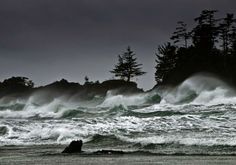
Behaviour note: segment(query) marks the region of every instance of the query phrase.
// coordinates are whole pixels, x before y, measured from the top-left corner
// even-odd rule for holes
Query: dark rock
[[[78,141],[73,141],[69,144],[70,145],[66,147],[62,153],[81,153],[82,151],[82,147],[83,143],[82,140],[76,140]]]
[[[61,97],[66,100],[77,101],[83,102],[84,101],[92,101],[96,100],[97,95],[101,98],[105,98],[108,92],[113,95],[128,95],[139,94],[144,92],[142,89],[138,88],[136,82],[129,82],[122,80],[108,80],[101,83],[95,82],[85,83],[84,85],[78,84],[80,83],[68,82],[67,80],[63,79],[44,86],[38,87],[34,87],[32,82],[27,78],[19,78],[15,79],[17,78],[12,78],[13,80],[5,80],[2,84],[0,81],[0,99],[5,98],[11,98],[12,100],[16,99],[23,100],[28,100],[32,96],[41,97],[34,103],[39,104],[45,104],[52,101],[56,98]]]

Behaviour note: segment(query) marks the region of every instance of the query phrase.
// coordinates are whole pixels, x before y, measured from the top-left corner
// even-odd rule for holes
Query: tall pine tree
[[[158,47],[158,53],[156,53],[156,58],[157,56],[156,62],[156,66],[155,79],[157,83],[157,84],[161,84],[170,71],[172,71],[175,67],[177,58],[176,53],[176,47],[172,45],[169,43],[162,45]]]
[[[222,23],[220,23],[219,28],[220,38],[222,41],[222,45],[221,45],[223,49],[224,55],[225,55],[229,54],[230,46],[232,46],[232,39],[234,39],[234,26],[233,26],[236,21],[236,19],[234,19],[234,14],[227,14],[226,18],[224,18]]]
[[[113,70],[111,71],[110,72],[114,74],[115,77],[120,77],[120,79],[124,80],[126,75],[127,74],[123,71],[125,71],[125,66],[124,61],[121,55],[118,55],[118,62],[115,66]]]
[[[122,56],[120,54],[118,57],[118,63],[117,63],[112,71],[109,71],[115,75],[115,77],[120,77],[120,78],[125,80],[129,82],[133,77],[141,76],[145,74],[147,72],[143,72],[142,69],[142,64],[140,64],[137,62],[137,58],[135,57],[135,53],[132,51],[130,47],[128,47],[126,51],[127,52],[124,52]]]
[[[214,10],[203,10],[200,15],[199,17],[195,18],[195,20],[198,24],[197,25],[193,30],[193,42],[196,48],[204,50],[207,52],[211,51],[213,48],[215,44],[216,41],[217,43],[217,38],[218,32],[216,24],[218,20],[216,19],[215,18],[215,13],[218,11]]]
[[[178,23],[177,21],[178,26],[170,39],[174,41],[174,43],[178,43],[182,41],[184,41],[184,47],[187,48],[188,46],[188,38],[189,40],[191,35],[187,30],[187,23],[186,25],[183,21],[179,21]]]

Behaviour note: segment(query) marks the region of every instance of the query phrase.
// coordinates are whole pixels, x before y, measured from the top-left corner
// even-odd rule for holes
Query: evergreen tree
[[[214,17],[215,13],[219,11],[215,10],[203,10],[200,15],[200,16],[194,19],[194,20],[199,22],[200,25],[205,24],[210,24],[212,27],[215,26],[216,19]]]
[[[11,78],[4,80],[2,84],[5,86],[14,87],[22,87],[33,88],[34,86],[34,85],[33,81],[26,77],[11,77]]]
[[[220,77],[231,83],[236,84],[235,69],[236,71],[236,29],[235,25],[236,21],[233,14],[227,14],[226,18],[222,19],[216,19],[214,15],[218,11],[214,10],[203,10],[200,15],[200,16],[195,19],[197,23],[196,27],[191,31],[191,35],[193,44],[191,46],[187,47],[186,43],[188,38],[183,37],[187,34],[186,25],[182,22],[178,23],[179,27],[177,27],[171,38],[176,43],[185,41],[185,45],[181,47],[175,47],[169,43],[159,47],[156,56],[156,67],[155,78],[158,85],[176,85],[184,81],[188,77],[200,72],[206,72],[215,74]],[[218,44],[216,44],[219,40],[223,50],[218,49]],[[218,21],[222,21],[219,24]]]
[[[217,39],[218,32],[216,24],[218,20],[216,18],[215,20],[214,14],[218,11],[214,10],[203,10],[199,17],[195,18],[195,20],[198,24],[193,30],[193,42],[196,48],[208,51],[211,51],[213,48],[216,41],[217,43]]]
[[[167,76],[169,72],[175,68],[177,58],[176,55],[176,47],[171,45],[172,44],[168,43],[158,47],[158,53],[156,53],[156,58],[157,56],[156,62],[156,66],[155,79],[157,83],[158,84],[162,83],[165,77],[166,76]]]
[[[225,55],[229,54],[230,45],[231,47],[232,45],[233,44],[229,42],[233,42],[234,36],[234,27],[233,25],[236,21],[236,19],[234,19],[234,15],[232,14],[227,14],[226,18],[224,18],[222,23],[220,23],[219,28],[220,38],[222,41],[222,45],[221,45],[223,49],[223,51]]]
[[[115,77],[119,77],[123,80],[124,80],[126,75],[125,72],[125,65],[123,61],[124,61],[121,55],[118,55],[118,62],[115,66],[113,70],[111,71],[110,72],[114,74]]]
[[[186,24],[182,21],[177,22],[178,26],[179,25],[176,29],[176,30],[173,34],[173,35],[170,39],[174,41],[174,43],[178,43],[182,41],[182,40],[184,41],[184,45],[186,49],[188,46],[188,39],[189,39],[191,35],[188,31],[187,33],[187,24]]]
[[[138,63],[137,62],[137,58],[135,57],[135,53],[132,51],[130,47],[129,46],[122,56],[120,54],[118,57],[118,62],[115,66],[115,68],[111,71],[109,71],[115,75],[115,77],[121,77],[119,78],[124,79],[129,82],[133,77],[144,75],[147,72],[143,72],[141,66],[143,65]]]
[[[230,39],[230,51],[232,55],[236,56],[236,27],[233,27],[232,30],[232,34],[231,32],[229,39],[230,37],[229,41]]]

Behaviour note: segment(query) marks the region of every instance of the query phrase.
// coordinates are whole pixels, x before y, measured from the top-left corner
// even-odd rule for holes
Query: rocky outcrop
[[[76,140],[78,141],[73,141],[69,144],[70,145],[66,147],[62,153],[81,153],[82,151],[82,147],[83,143],[82,140]]]
[[[62,153],[82,153],[83,151],[82,152],[82,147],[83,143],[82,140],[75,140],[77,141],[73,141],[68,145],[70,146],[68,146],[64,149]],[[91,154],[102,155],[114,155],[119,154],[117,155],[124,154],[124,152],[123,151],[109,150],[99,150],[94,152]]]
[[[108,91],[112,91],[113,95],[119,94],[126,95],[130,95],[139,93],[143,93],[143,90],[138,88],[136,82],[129,82],[122,80],[108,80],[101,83],[97,82],[93,83],[93,82],[86,83],[82,85],[78,83],[70,82],[64,79],[55,82],[48,85],[34,88],[33,86],[27,86],[21,82],[22,80],[19,83],[18,81],[11,83],[0,83],[0,98],[23,99],[27,99],[33,95],[40,96],[40,99],[45,99],[45,101],[50,101],[56,98],[61,97],[67,98],[71,100],[72,98],[76,101],[88,101],[93,99],[97,97],[105,97]],[[25,81],[23,78],[23,82]]]

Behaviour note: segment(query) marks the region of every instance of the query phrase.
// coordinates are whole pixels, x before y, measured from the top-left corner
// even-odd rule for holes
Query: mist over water
[[[129,96],[117,95],[112,95],[112,92],[108,92],[106,98],[96,98],[89,102],[76,102],[70,97],[62,97],[46,102],[42,96],[36,94],[32,96],[27,100],[14,100],[3,98],[0,102],[0,145],[28,145],[51,144],[68,144],[71,140],[82,139],[85,143],[84,148],[89,150],[106,149],[115,149],[127,151],[142,151],[163,154],[174,154],[178,153],[187,154],[236,154],[236,91],[224,82],[212,76],[206,75],[197,75],[188,79],[175,88],[169,88],[161,89],[147,93]],[[158,100],[157,94],[161,96],[161,101]]]

